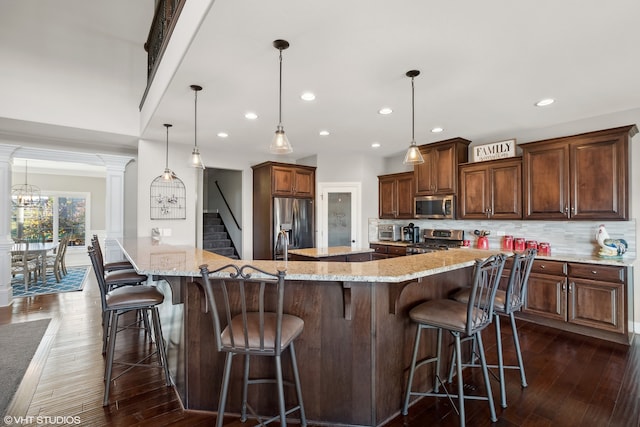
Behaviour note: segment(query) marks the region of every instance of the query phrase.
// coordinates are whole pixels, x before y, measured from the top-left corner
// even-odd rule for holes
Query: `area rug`
[[[43,319],[32,321],[12,324],[0,325],[0,414],[5,415],[7,408],[21,381],[39,345],[51,319]]]
[[[62,277],[60,283],[56,282],[53,272],[48,272],[46,278],[46,283],[43,284],[40,280],[36,283],[29,284],[27,292],[25,289],[22,275],[16,275],[11,282],[13,290],[13,297],[27,297],[46,294],[59,293],[82,290],[89,271],[89,266],[82,266],[78,267],[71,267],[67,268],[68,274]]]

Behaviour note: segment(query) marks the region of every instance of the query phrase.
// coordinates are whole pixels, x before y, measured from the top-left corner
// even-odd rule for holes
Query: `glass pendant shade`
[[[202,161],[199,151],[198,147],[197,146],[193,148],[191,160],[191,165],[196,168],[205,169],[205,167]]]
[[[272,140],[270,147],[270,152],[276,154],[287,154],[292,152],[293,150],[285,133],[283,128],[279,125]]]
[[[420,74],[420,70],[411,70],[406,73],[407,76],[411,78],[412,98],[412,137],[411,141],[410,146],[407,151],[404,160],[403,164],[413,165],[420,164],[424,163],[424,159],[415,141],[415,107],[414,84],[414,78]]]
[[[424,159],[418,147],[414,141],[410,146],[406,153],[403,164],[420,164],[424,163]]]

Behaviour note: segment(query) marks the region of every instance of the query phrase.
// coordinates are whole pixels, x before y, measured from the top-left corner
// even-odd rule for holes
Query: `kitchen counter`
[[[317,248],[295,249],[290,249],[287,253],[313,258],[322,258],[336,256],[358,254],[374,252],[374,250],[369,248],[353,248],[349,246],[338,246],[334,247]]]
[[[207,263],[211,271],[228,264],[244,265],[250,264],[266,271],[286,270],[286,280],[319,281],[340,281],[378,283],[399,283],[466,267],[472,266],[477,258],[485,258],[499,251],[468,249],[454,249],[426,254],[414,255],[361,263],[312,262],[308,261],[235,260],[193,247],[152,242],[150,238],[141,238],[137,239],[122,239],[120,245],[138,272],[142,274],[163,276],[196,277],[200,275],[199,266]]]
[[[138,272],[164,278],[157,284],[166,296],[160,310],[163,333],[167,339],[169,364],[173,380],[184,408],[216,412],[224,363],[224,354],[216,351],[212,324],[200,278],[199,265],[208,264],[211,270],[231,264],[250,264],[267,271],[286,270],[285,311],[304,319],[304,329],[295,344],[308,421],[312,424],[378,427],[400,413],[405,384],[405,372],[410,363],[415,327],[408,319],[408,310],[426,299],[445,298],[452,291],[471,282],[474,260],[492,255],[490,251],[458,250],[367,262],[281,261],[235,260],[191,247],[152,242],[150,238],[121,240],[120,245]],[[269,385],[258,385],[249,390],[259,411],[271,414],[277,406],[277,395]],[[235,363],[231,373],[231,386],[227,404],[230,412],[240,412],[241,398],[238,387],[242,377],[242,363]],[[272,361],[265,358],[253,358],[252,370],[258,375],[272,371]],[[433,379],[429,373],[416,380],[416,386],[432,383]],[[236,305],[238,299],[232,293],[229,300]],[[424,351],[433,351],[432,344],[425,344]],[[447,336],[444,344],[448,345],[451,339]],[[228,274],[217,274],[228,279]]]
[[[353,248],[349,246],[339,246],[335,247],[316,248],[296,249],[288,250],[289,260],[296,261],[318,261],[341,262],[360,262],[371,261],[374,250],[369,248]]]
[[[216,351],[213,330],[198,266],[207,263],[211,271],[229,264],[240,265],[250,264],[266,271],[286,270],[285,311],[304,319],[304,330],[296,342],[296,351],[308,421],[312,424],[378,427],[400,413],[404,393],[406,370],[411,360],[415,326],[408,318],[408,312],[419,303],[431,299],[446,298],[455,290],[470,283],[475,259],[483,259],[499,251],[464,248],[357,263],[350,262],[235,260],[189,246],[173,245],[142,238],[121,240],[120,245],[138,272],[164,278],[158,285],[166,297],[160,311],[163,331],[167,339],[169,364],[176,388],[185,409],[216,412],[225,355]],[[253,386],[250,392],[262,412],[271,413],[277,405],[276,393],[267,385]],[[242,376],[242,363],[233,365],[228,406],[230,412],[240,412],[241,400],[238,389]],[[553,255],[546,260],[629,265],[630,259],[607,260],[594,257]],[[251,370],[257,373],[272,372],[272,361],[254,357]],[[433,373],[429,370],[415,380],[417,387],[433,385]],[[433,338],[424,341],[424,355],[435,352]],[[450,349],[451,337],[445,333],[443,348]],[[229,278],[227,273],[217,273],[218,277]],[[237,302],[236,296],[232,294],[229,300]]]

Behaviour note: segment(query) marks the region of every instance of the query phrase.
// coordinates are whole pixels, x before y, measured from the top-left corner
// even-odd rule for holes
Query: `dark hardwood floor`
[[[92,272],[83,291],[14,300],[12,307],[0,308],[0,324],[21,322],[50,317],[52,321],[10,408],[8,414],[15,416],[77,417],[81,426],[209,426],[215,424],[215,415],[183,410],[173,388],[165,387],[161,370],[136,369],[120,377],[112,389],[111,406],[102,408],[104,358],[101,354],[101,321],[99,295]],[[631,348],[539,326],[525,322],[518,322],[529,384],[526,389],[521,389],[517,370],[507,371],[507,385],[508,409],[499,408],[498,383],[492,384],[498,416],[497,426],[640,426],[640,341],[636,338]],[[408,417],[399,416],[385,424],[390,427],[458,426],[458,418],[448,401],[426,398],[410,408]],[[468,426],[491,426],[487,402],[471,401],[466,404]],[[131,343],[141,339],[138,333],[128,330],[119,339],[118,354],[122,355]],[[495,359],[493,327],[484,334],[487,356],[490,362]],[[482,384],[479,373],[467,368],[465,375],[471,384]],[[508,339],[505,345],[505,359],[511,364],[515,358]],[[237,427],[248,425],[233,417],[229,417],[224,426]],[[505,337],[511,332],[506,322],[502,322]],[[68,419],[67,425],[74,425],[74,419]]]

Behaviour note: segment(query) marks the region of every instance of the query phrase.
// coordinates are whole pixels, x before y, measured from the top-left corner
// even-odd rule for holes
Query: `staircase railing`
[[[186,0],[157,0],[155,12],[144,48],[148,55],[147,74],[147,85],[140,105],[140,109],[144,103],[146,96],[171,35]]]
[[[243,230],[242,229],[237,220],[225,196],[217,180],[216,179],[215,184],[232,218],[236,225],[239,230]]]

